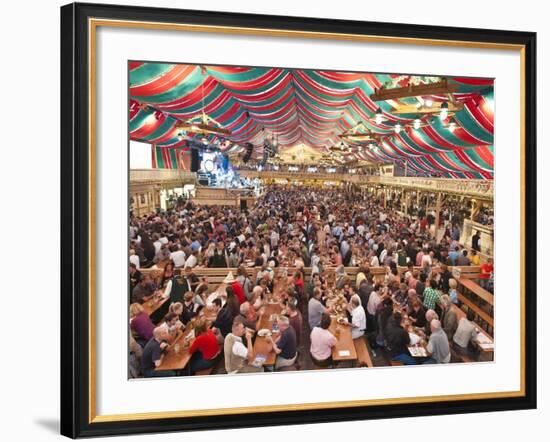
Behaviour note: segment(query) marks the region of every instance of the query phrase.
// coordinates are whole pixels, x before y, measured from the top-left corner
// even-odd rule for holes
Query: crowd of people
[[[234,207],[202,206],[182,201],[174,211],[130,218],[130,311],[132,335],[131,358],[136,375],[151,376],[175,374],[154,370],[162,361],[163,349],[176,339],[183,328],[191,322],[196,337],[190,350],[194,355],[184,374],[192,374],[214,364],[223,353],[226,373],[260,370],[251,350],[253,335],[266,304],[274,292],[276,275],[289,279],[284,290],[276,295],[285,312],[276,322],[282,333],[270,343],[277,355],[276,370],[295,364],[299,343],[309,341],[308,353],[314,364],[324,367],[332,366],[331,349],[335,344],[335,336],[328,330],[333,309],[327,302],[335,290],[344,295],[353,338],[367,338],[371,349],[389,359],[407,364],[450,362],[452,348],[458,353],[476,357],[474,341],[476,332],[471,315],[458,320],[451,306],[458,303],[457,284],[448,266],[481,265],[480,283],[488,288],[492,287],[493,269],[491,260],[480,264],[478,251],[464,248],[459,242],[459,226],[451,222],[442,234],[430,228],[427,217],[408,217],[358,189],[310,189],[270,186],[252,208],[242,211]],[[207,279],[195,275],[195,268],[237,268],[236,277],[228,276],[224,292],[215,296],[209,292]],[[170,297],[169,311],[156,325],[143,310],[143,303],[156,296]],[[417,340],[426,340],[427,357],[412,357],[407,349]],[[349,277],[345,267],[360,267],[357,276]],[[211,327],[206,326],[205,311],[215,316]],[[385,267],[383,277],[374,277],[373,268]],[[142,274],[141,269],[159,267],[157,272]],[[311,277],[305,278],[304,267],[311,267]],[[296,269],[292,275],[284,275],[286,268]],[[250,267],[261,269],[251,278]]]

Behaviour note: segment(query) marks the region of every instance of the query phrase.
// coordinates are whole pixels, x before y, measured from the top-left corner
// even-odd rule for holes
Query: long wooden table
[[[253,348],[254,356],[261,355],[267,356],[263,366],[271,366],[275,364],[276,360],[276,353],[268,342],[266,338],[256,335]],[[258,324],[258,331],[262,329],[267,329],[272,330],[274,323],[271,319],[271,315],[279,315],[282,311],[282,307],[279,303],[275,304],[267,304],[264,308],[264,312],[260,317]],[[271,335],[273,340],[280,334],[278,332]]]
[[[353,361],[357,360],[357,355],[352,337],[351,329],[351,325],[347,324],[338,324],[336,318],[332,317],[330,326],[329,327],[329,331],[338,338],[336,344],[332,350],[332,359],[335,361]],[[347,355],[341,355],[340,352],[346,352],[346,351],[350,353]],[[338,326],[341,330],[338,336],[336,330]]]
[[[190,340],[189,345],[184,345],[184,340],[193,329],[191,323],[188,323],[182,335],[168,347],[165,353],[161,364],[155,368],[156,371],[175,370],[181,370],[186,367],[192,355],[188,352],[195,339]],[[199,318],[205,318],[208,324],[208,328],[210,328],[217,315],[206,307],[204,307],[199,314]],[[216,291],[219,295],[225,292],[226,284],[221,284]],[[177,348],[179,351],[175,352]]]
[[[158,298],[154,297],[142,304],[144,310],[150,317],[166,303],[171,298],[168,296],[166,297]]]

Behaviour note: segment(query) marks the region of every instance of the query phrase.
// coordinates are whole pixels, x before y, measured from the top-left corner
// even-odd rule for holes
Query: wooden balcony
[[[375,184],[392,187],[398,187],[437,193],[438,192],[462,195],[485,200],[493,200],[493,195],[494,189],[492,180],[443,179],[439,178],[400,177],[384,176],[370,176],[365,178],[367,184]]]
[[[196,173],[178,170],[166,169],[132,169],[130,172],[130,190],[137,192],[144,190],[155,189],[183,187],[186,184],[194,184],[196,181]]]

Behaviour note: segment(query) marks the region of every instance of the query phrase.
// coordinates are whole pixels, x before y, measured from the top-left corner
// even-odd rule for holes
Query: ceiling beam
[[[436,113],[440,112],[441,108],[441,103],[435,103],[431,107],[423,106],[419,108],[415,105],[400,105],[391,113],[396,114],[425,114]],[[449,101],[448,106],[448,112],[458,112],[464,108],[464,104],[461,102],[456,102],[455,104]]]
[[[393,99],[421,96],[434,95],[443,95],[455,92],[459,89],[457,84],[448,84],[446,79],[436,83],[422,84],[417,85],[409,84],[408,86],[395,88],[385,88],[375,89],[374,93],[370,95],[370,98],[375,101],[383,101]]]

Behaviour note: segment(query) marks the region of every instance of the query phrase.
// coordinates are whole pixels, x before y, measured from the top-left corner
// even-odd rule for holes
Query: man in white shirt
[[[154,243],[153,242],[155,249],[155,256],[159,252],[162,246],[162,244],[158,238],[157,237]]]
[[[136,255],[134,250],[132,248],[129,252],[129,259],[130,263],[134,264],[139,271],[140,268],[140,264],[139,257]]]
[[[377,308],[381,301],[381,298],[379,294],[378,295],[379,286],[377,285],[374,290],[369,297],[368,303],[367,306],[367,310],[368,314],[374,317],[376,314]]]
[[[193,251],[186,260],[185,263],[184,267],[188,267],[193,268],[197,265],[198,261],[196,256],[198,252],[194,251]]]
[[[232,327],[232,331],[225,338],[224,343],[225,367],[228,374],[233,374],[247,372],[262,371],[263,367],[255,367],[250,365],[254,360],[254,354],[252,340],[252,335],[245,327],[241,317],[236,317],[233,322]],[[247,345],[245,346],[243,342],[243,335],[246,339]]]
[[[186,261],[186,256],[182,249],[181,251],[181,246],[174,246],[177,248],[170,254],[170,258],[174,263],[175,268],[180,268],[184,266]]]
[[[279,236],[278,232],[275,230],[273,230],[271,234],[270,239],[271,246],[272,248],[276,248],[278,246]]]
[[[356,295],[353,295],[350,304],[352,320],[351,323],[351,329],[352,339],[358,338],[364,335],[366,327],[366,316],[365,311],[361,304],[360,298]]]

